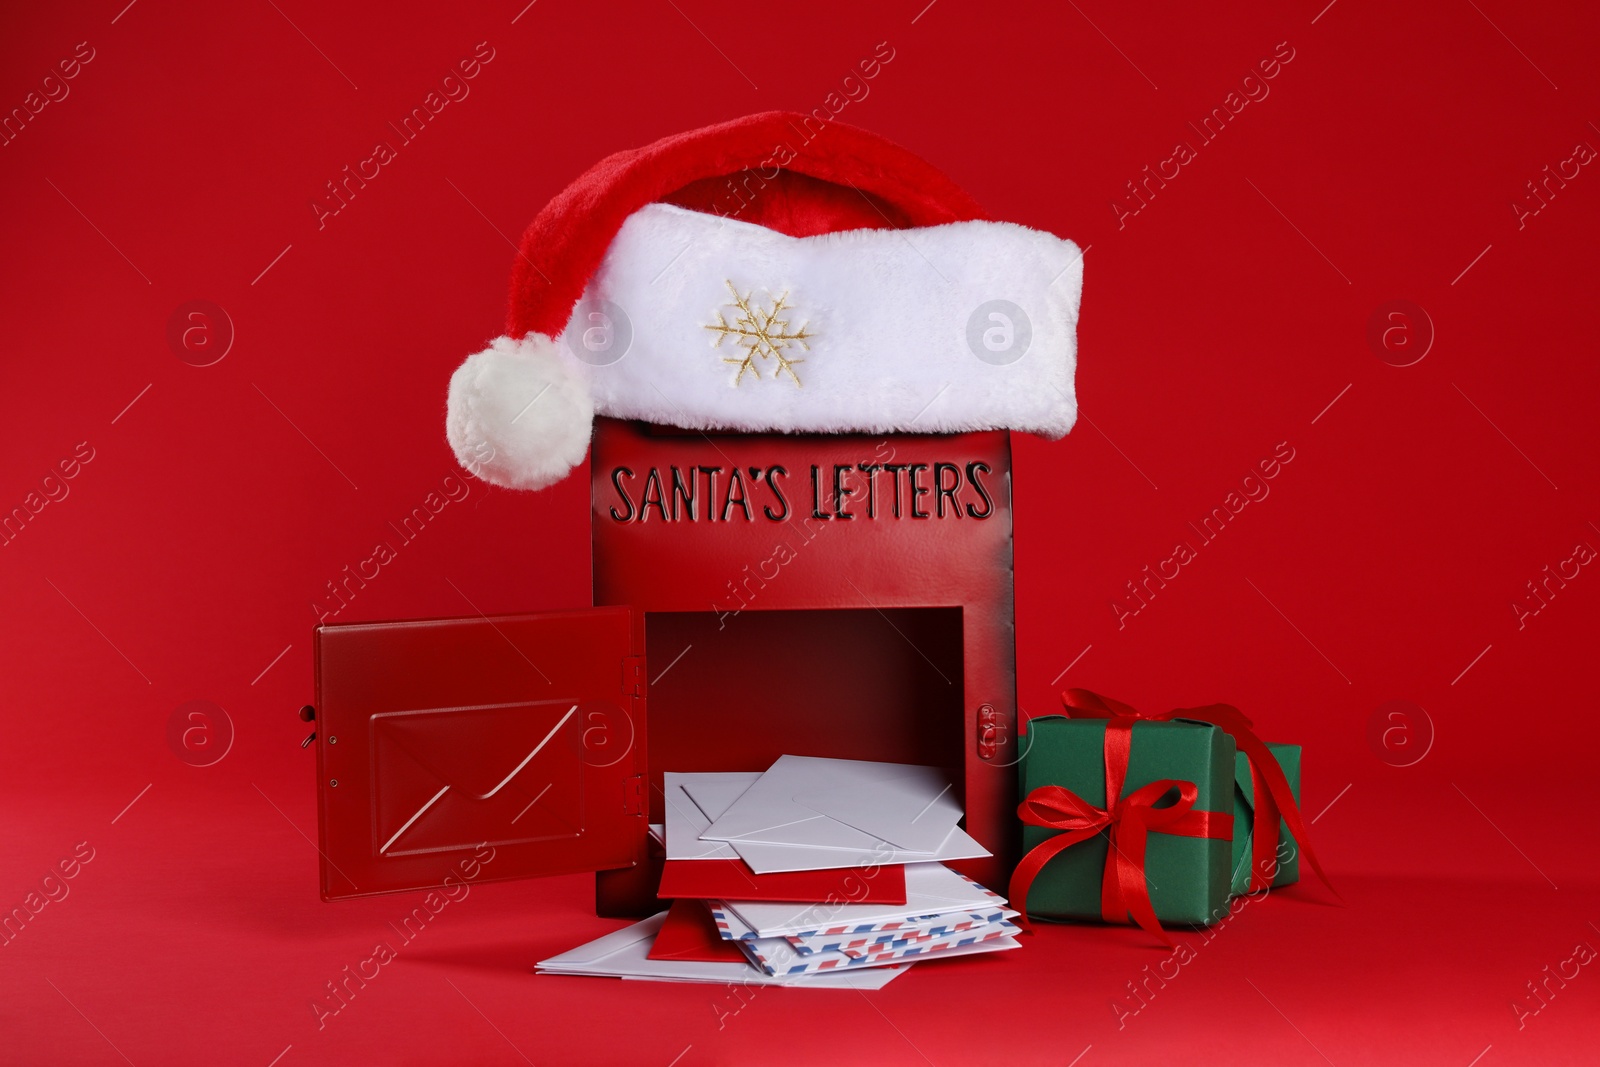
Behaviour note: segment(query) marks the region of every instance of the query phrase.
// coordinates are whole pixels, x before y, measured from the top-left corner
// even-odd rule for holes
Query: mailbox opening
[[[947,769],[959,797],[964,786],[964,692],[962,608],[956,607],[749,610],[729,619],[712,612],[649,612],[645,614],[646,658],[651,673],[649,690],[650,808],[652,822],[662,820],[662,772],[763,770],[782,755],[791,754],[931,765]]]

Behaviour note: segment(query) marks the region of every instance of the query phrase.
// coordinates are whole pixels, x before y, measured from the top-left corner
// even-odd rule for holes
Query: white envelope
[[[682,773],[675,775],[686,791],[690,792],[696,804],[707,818],[707,829],[711,822],[720,817],[762,774],[758,771],[746,772],[718,772]]]
[[[714,859],[739,859],[738,853],[725,842],[701,840],[700,836],[717,816],[760,776],[760,772],[718,772],[696,773],[665,772],[664,776],[665,840],[667,858],[673,860]],[[691,786],[701,795],[696,796],[686,790]]]
[[[862,850],[882,841],[901,850],[932,854],[940,847],[963,814],[945,775],[934,767],[786,755],[779,759],[700,835],[709,840],[742,841]]]
[[[760,777],[760,772],[720,772],[690,773],[668,772],[663,776],[667,817],[666,844],[668,859],[712,859],[741,858],[756,874],[879,866],[989,856],[989,852],[958,827],[953,829],[942,846],[932,854],[896,850],[875,838],[867,848],[846,849],[700,840],[698,835]]]
[[[720,926],[727,927],[729,939],[739,939],[813,935],[828,930],[854,930],[891,929],[898,925],[913,926],[925,918],[953,912],[1005,908],[1004,898],[940,863],[917,863],[905,866],[907,901],[906,905],[879,904],[808,904],[757,902],[712,902],[712,911]]]
[[[795,794],[796,801],[831,818],[882,839],[904,850],[932,851],[940,847],[963,814],[948,776],[936,767],[787,757],[779,761],[794,778],[816,784]]]
[[[864,833],[857,838],[865,845],[854,849],[700,840],[700,835],[759,779],[762,772],[666,772],[663,777],[666,814],[665,842],[668,859],[716,859],[739,858],[757,874],[864,867],[983,857],[992,854],[958,827],[952,829],[942,845],[932,853],[902,851]],[[826,816],[814,816],[818,823],[833,823]],[[837,826],[838,830],[853,833],[852,828]]]
[[[868,849],[848,849],[813,847],[741,841],[729,843],[737,855],[757,874],[792,871],[923,863],[990,856],[990,852],[958,827],[950,830],[944,844],[933,853],[899,851],[880,841]]]
[[[879,989],[904,971],[905,967],[863,968],[848,972],[774,977],[749,964],[648,959],[649,950],[667,914],[662,913],[536,964],[540,973],[758,985],[774,985],[815,988]]]

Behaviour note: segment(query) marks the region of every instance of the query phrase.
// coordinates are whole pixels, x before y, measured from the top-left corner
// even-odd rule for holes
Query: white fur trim
[[[1077,417],[1073,385],[1083,257],[1075,243],[1014,224],[977,221],[903,230],[860,230],[796,239],[756,225],[654,203],[626,220],[561,339],[560,357],[587,380],[599,413],[693,428],[723,428],[742,431],[943,432],[1008,428],[1061,436]],[[777,372],[775,359],[759,359],[736,387],[737,365],[723,360],[744,355],[732,339],[707,329],[720,314],[733,321],[729,283],[759,307],[787,293],[790,332],[806,329],[808,350],[789,349],[800,384]],[[1032,336],[1018,357],[1024,318]]]
[[[582,461],[589,446],[594,406],[582,377],[558,355],[556,342],[538,333],[516,340],[503,336],[493,340],[488,349],[468,357],[451,377],[447,403],[447,437],[461,466],[479,478],[507,488],[538,489],[560,480]]]

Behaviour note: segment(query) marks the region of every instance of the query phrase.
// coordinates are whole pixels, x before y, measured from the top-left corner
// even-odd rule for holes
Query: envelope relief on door
[[[374,852],[385,857],[471,848],[483,844],[506,845],[579,836],[584,830],[582,722],[576,702],[561,700],[474,707],[379,713],[370,718],[375,785],[372,791]]]

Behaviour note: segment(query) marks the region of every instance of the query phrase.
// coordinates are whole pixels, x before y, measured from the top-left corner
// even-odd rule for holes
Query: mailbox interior
[[[645,612],[646,661],[649,666],[649,765],[651,821],[662,821],[662,772],[762,770],[785,753],[945,767],[960,794],[963,783],[964,698],[962,612],[959,607],[869,608],[749,611],[727,620],[712,612]]]

